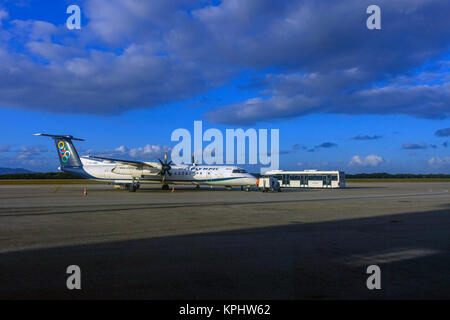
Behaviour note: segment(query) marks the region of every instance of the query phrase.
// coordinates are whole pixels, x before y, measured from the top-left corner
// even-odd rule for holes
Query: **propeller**
[[[170,177],[172,175],[170,171],[171,170],[171,166],[173,163],[171,160],[168,164],[167,159],[167,152],[165,152],[164,161],[163,163],[161,160],[162,159],[158,159],[161,165],[161,169],[159,174],[162,175],[162,182],[165,183],[167,173]]]
[[[194,166],[198,165],[198,160],[195,160],[195,152],[193,152],[191,156],[191,162],[192,166]]]

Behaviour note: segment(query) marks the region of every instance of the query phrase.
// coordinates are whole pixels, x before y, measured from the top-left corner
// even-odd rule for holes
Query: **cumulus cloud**
[[[165,152],[169,152],[171,150],[170,147],[166,147],[158,145],[151,145],[147,144],[146,146],[138,148],[134,148],[130,150],[130,156],[131,156],[135,158],[141,157],[139,158],[148,158],[161,157]]]
[[[96,156],[111,157],[118,157],[125,160],[128,158],[143,160],[152,160],[163,157],[165,152],[168,152],[168,156],[170,153],[171,147],[167,146],[157,145],[152,145],[148,144],[142,147],[132,148],[128,148],[125,146],[121,146],[117,148],[110,150],[95,150],[91,149],[86,151],[85,154]]]
[[[411,150],[423,149],[427,149],[428,147],[428,145],[422,142],[418,143],[411,143],[407,142],[402,144],[402,149]]]
[[[435,133],[436,136],[441,137],[445,137],[450,136],[450,128],[446,128],[438,130]]]
[[[440,167],[449,166],[450,164],[450,157],[433,157],[428,160],[429,165],[435,167]]]
[[[351,10],[348,1],[331,3],[325,0],[313,3],[293,2],[284,20],[268,20],[261,32],[267,33],[267,38],[260,42],[254,37],[239,42],[250,61],[266,66],[273,64],[282,67],[282,72],[268,75],[258,81],[262,88],[261,96],[218,108],[205,114],[208,120],[226,124],[252,124],[259,121],[288,118],[318,112],[361,114],[405,114],[429,118],[443,118],[449,115],[450,92],[448,78],[448,65],[441,61],[432,71],[411,73],[412,66],[420,66],[424,61],[418,62],[425,56],[435,56],[449,45],[433,36],[425,40],[426,45],[422,46],[415,40],[423,37],[415,31],[407,31],[412,24],[418,27],[428,19],[433,20],[433,11],[440,7],[450,5],[443,2],[407,2],[412,6],[407,9],[405,1],[379,3],[383,9],[383,21],[392,19],[389,32],[369,35],[359,24],[363,18],[358,12],[366,5],[365,1],[351,4]],[[210,11],[208,17],[228,17],[227,23],[239,14],[224,4]],[[272,21],[283,36],[276,40],[271,25]],[[391,53],[383,57],[379,55],[380,47]],[[404,33],[412,36],[408,40],[404,36],[400,42],[398,36]],[[255,58],[253,49],[261,53]],[[427,54],[424,47],[431,49]],[[442,29],[436,29],[437,36]],[[290,30],[289,26],[298,28]],[[280,10],[273,14],[279,15]]]
[[[3,19],[4,20],[8,18],[9,16],[8,12],[5,10],[0,8],[0,26]]]
[[[349,164],[351,166],[371,166],[375,167],[384,162],[383,158],[378,155],[373,154],[369,155],[365,156],[367,157],[362,157],[358,155],[353,156],[350,161]]]
[[[205,115],[209,121],[230,124],[249,125],[259,121],[270,120],[279,120],[318,112],[356,114],[406,114],[426,118],[434,118],[439,119],[448,117],[450,113],[450,82],[432,85],[422,84],[398,86],[394,81],[382,86],[374,86],[368,89],[364,88],[357,89],[362,85],[346,81],[345,76],[337,76],[332,81],[320,80],[321,75],[284,74],[280,75],[266,75],[266,82],[267,86],[262,93],[268,97],[260,98],[253,98],[246,101],[216,108]],[[364,79],[360,82],[367,87],[369,79]],[[333,81],[340,83],[335,87],[331,86]],[[343,94],[344,89],[350,90],[351,92]],[[356,74],[354,80],[359,79]],[[341,87],[347,82],[347,86]]]
[[[27,160],[36,156],[40,155],[40,154],[48,151],[48,149],[44,147],[38,146],[21,146],[17,151],[17,159],[22,160]]]
[[[186,0],[156,1],[86,0],[83,9],[87,23],[79,33],[68,33],[63,26],[35,20],[13,20],[6,24],[8,36],[1,36],[0,51],[0,106],[66,113],[114,114],[140,108],[151,108],[185,100],[207,92],[212,88],[228,83],[243,70],[250,70],[257,74],[254,82],[261,90],[254,98],[213,109],[204,116],[212,122],[231,124],[246,124],[275,119],[282,120],[311,113],[382,114],[403,114],[431,118],[448,118],[450,96],[449,67],[446,61],[436,62],[447,53],[450,34],[450,21],[444,13],[449,12],[450,4],[447,0],[381,0],[376,3],[383,8],[383,28],[381,32],[367,30],[365,26],[366,10],[370,0],[322,1],[297,0],[289,1],[246,0],[205,1],[197,4]],[[0,21],[8,20],[8,14],[0,13]],[[420,68],[431,60],[431,68]]]

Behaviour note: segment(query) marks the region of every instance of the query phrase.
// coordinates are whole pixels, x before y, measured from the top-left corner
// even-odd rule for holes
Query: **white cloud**
[[[146,146],[138,148],[135,148],[131,149],[129,153],[131,157],[138,158],[150,158],[159,157],[170,150],[170,147],[158,145],[151,145],[147,144]]]
[[[12,20],[11,23],[13,27],[11,30],[14,35],[16,36],[16,40],[21,40],[25,39],[35,41],[44,41],[49,42],[52,40],[51,37],[57,34],[58,30],[57,26],[51,23],[45,21],[35,20]]]
[[[123,153],[127,153],[128,151],[128,149],[124,146],[123,145],[115,149],[116,152]]]
[[[1,24],[1,20],[6,19],[10,16],[9,15],[8,12],[2,9],[0,9],[0,26]]]
[[[368,166],[377,166],[384,161],[382,157],[378,155],[372,154],[365,157],[362,157],[358,155],[353,156],[350,161],[348,165]]]
[[[435,167],[447,166],[450,165],[450,157],[433,157],[428,160],[429,165]]]
[[[48,152],[47,148],[38,146],[21,146],[17,152],[17,159],[22,160],[27,160],[35,156],[39,155],[44,152]]]
[[[141,160],[147,160],[159,158],[163,157],[165,152],[168,152],[169,157],[171,148],[172,147],[167,146],[157,145],[152,145],[148,144],[142,147],[132,148],[130,149],[123,145],[119,147],[112,150],[96,150],[90,149],[82,154],[87,154],[95,156],[114,157],[122,157],[125,161],[127,157],[128,158],[133,158]]]

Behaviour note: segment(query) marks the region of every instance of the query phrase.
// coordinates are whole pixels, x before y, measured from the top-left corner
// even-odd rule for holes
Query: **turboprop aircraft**
[[[164,161],[154,162],[148,162],[124,160],[95,156],[79,156],[72,141],[84,141],[84,139],[75,138],[70,135],[54,135],[38,133],[33,135],[50,137],[54,139],[61,166],[58,169],[62,171],[81,176],[90,179],[110,183],[133,192],[137,190],[141,184],[162,184],[162,189],[169,190],[169,184],[195,185],[198,189],[200,185],[217,186],[224,186],[228,188],[235,186],[239,186],[249,191],[251,187],[256,186],[256,178],[241,168],[233,166],[214,166],[198,165],[194,163],[194,158],[191,165],[177,165],[167,161],[167,151],[165,154]]]

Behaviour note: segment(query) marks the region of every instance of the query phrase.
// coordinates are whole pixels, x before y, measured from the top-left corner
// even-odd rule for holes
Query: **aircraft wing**
[[[104,160],[114,162],[121,164],[139,167],[147,167],[156,169],[160,170],[161,168],[160,164],[159,164],[155,162],[147,162],[128,160],[124,160],[111,158],[95,156],[85,156],[83,157],[98,160]]]

